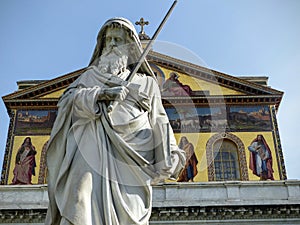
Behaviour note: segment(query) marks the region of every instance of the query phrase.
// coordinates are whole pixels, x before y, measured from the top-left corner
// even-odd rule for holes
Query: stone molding
[[[12,140],[14,127],[15,127],[15,117],[16,115],[15,110],[13,110],[9,109],[8,112],[10,119],[8,133],[5,150],[3,164],[1,175],[1,180],[0,185],[7,184],[8,182],[8,171],[10,164],[12,160],[11,157],[11,153],[10,149],[12,148],[13,142]]]
[[[46,162],[46,158],[48,142],[50,140],[46,141],[44,145],[43,146],[41,154],[40,164],[38,180],[38,184],[43,184],[47,183],[46,179],[47,175],[46,174],[47,169]]]
[[[280,138],[279,131],[278,122],[277,124],[276,110],[274,106],[272,106],[271,109],[271,114],[273,129],[273,136],[276,155],[278,160],[277,160],[279,171],[280,179],[285,180],[287,179],[287,174],[285,165],[283,152]]]

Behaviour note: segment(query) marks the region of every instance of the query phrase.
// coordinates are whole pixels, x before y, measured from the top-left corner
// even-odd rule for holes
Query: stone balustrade
[[[203,220],[210,224],[251,224],[253,221],[256,224],[300,224],[300,180],[286,180],[282,181],[237,181],[215,182],[175,183],[167,183],[153,187],[153,209],[150,224],[203,224]],[[48,200],[47,185],[2,185],[0,188],[0,224],[43,224],[45,217],[48,204]]]

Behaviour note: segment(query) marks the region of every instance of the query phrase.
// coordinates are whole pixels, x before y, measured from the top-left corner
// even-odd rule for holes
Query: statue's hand
[[[99,100],[114,100],[123,101],[126,97],[129,92],[128,88],[127,88],[124,86],[115,86],[117,87],[108,88],[104,88],[102,92],[101,92],[99,96]]]

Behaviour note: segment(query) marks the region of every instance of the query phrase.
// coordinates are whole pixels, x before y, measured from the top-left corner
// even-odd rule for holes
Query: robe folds
[[[14,176],[12,182],[12,184],[33,184],[31,183],[32,177],[32,175],[35,175],[35,171],[36,163],[35,159],[36,151],[34,147],[31,147],[27,152],[25,151],[21,148],[18,150],[16,163],[15,167],[13,171]]]
[[[176,181],[181,182],[187,182],[190,180],[194,181],[193,180],[193,179],[198,173],[197,167],[198,161],[195,153],[193,144],[191,143],[187,143],[182,147],[186,154],[186,160],[185,167],[180,174],[178,180]]]
[[[272,154],[270,149],[267,143],[263,137],[262,136],[262,140],[260,144],[259,143],[257,139],[257,138],[253,140],[250,146],[248,146],[248,150],[250,151],[249,168],[252,170],[253,174],[264,179],[267,179],[274,180],[273,173],[274,173],[272,159]],[[258,146],[261,146],[260,151],[256,151],[256,150]],[[264,171],[267,174],[263,174]]]
[[[53,127],[47,153],[49,205],[45,224],[105,225],[128,225],[132,224],[147,225],[151,214],[152,198],[152,184],[166,178],[178,176],[185,163],[185,156],[183,151],[178,148],[166,114],[161,102],[160,93],[156,80],[152,77],[137,73],[130,84],[118,77],[107,74],[101,74],[95,66],[91,66],[65,91],[58,104],[58,115]],[[121,85],[128,86],[129,93],[125,100],[119,103],[112,112],[108,113],[107,108],[108,102],[98,100],[102,89]]]

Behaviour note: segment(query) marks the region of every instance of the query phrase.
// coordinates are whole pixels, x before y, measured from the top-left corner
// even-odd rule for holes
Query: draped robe
[[[22,146],[18,151],[16,158],[16,163],[15,167],[13,171],[14,176],[12,182],[12,184],[33,184],[31,183],[32,177],[32,175],[35,175],[35,171],[36,163],[35,159],[36,151],[34,146],[30,146],[27,150],[26,147]]]
[[[250,146],[248,146],[248,150],[250,151],[250,160],[249,167],[255,175],[262,178],[262,172],[266,172],[266,176],[262,179],[269,179],[274,180],[273,173],[274,171],[272,165],[272,156],[271,151],[268,145],[263,137],[262,138],[261,143],[258,142],[257,138],[253,140]],[[258,152],[256,150],[258,146],[261,146]]]
[[[176,181],[181,182],[187,182],[190,180],[194,181],[193,180],[193,179],[198,173],[197,166],[198,162],[194,149],[194,147],[192,143],[187,143],[182,147],[186,154],[186,160],[185,167],[180,174],[178,180]],[[189,170],[191,171],[188,171]]]
[[[156,80],[152,77],[141,74],[136,74],[132,82],[128,83],[122,79],[108,74],[101,74],[95,66],[91,66],[65,91],[58,104],[58,114],[50,138],[47,155],[49,206],[46,219],[46,224],[104,225],[127,225],[131,224],[146,225],[151,215],[152,195],[151,183],[173,176],[177,177],[185,162],[184,152],[178,148],[166,114],[161,102],[160,93]],[[118,104],[111,113],[107,113],[107,102],[98,100],[102,88],[124,85],[128,87],[130,91],[126,99]],[[128,76],[129,71],[125,71]]]

